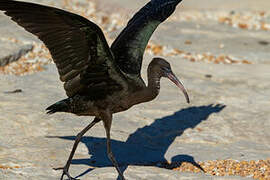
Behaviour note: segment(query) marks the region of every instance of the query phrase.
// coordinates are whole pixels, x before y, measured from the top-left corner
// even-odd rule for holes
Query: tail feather
[[[70,112],[70,100],[68,99],[64,99],[64,100],[57,102],[56,103],[52,105],[45,109],[48,111],[47,114],[52,114],[58,112]]]

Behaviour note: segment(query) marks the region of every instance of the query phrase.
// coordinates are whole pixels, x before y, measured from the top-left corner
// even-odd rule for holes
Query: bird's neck
[[[130,98],[132,105],[139,104],[139,103],[148,102],[156,98],[160,91],[160,81],[161,77],[160,76],[154,69],[151,65],[148,68],[147,73],[148,81],[148,85],[143,88],[139,91],[133,94],[132,95]]]
[[[161,77],[157,71],[155,69],[151,63],[148,67],[147,71],[148,85],[141,91],[137,97],[137,99],[141,99],[139,100],[140,102],[138,103],[146,102],[150,101],[156,98],[160,91],[160,81]]]
[[[148,84],[145,90],[146,91],[145,95],[146,93],[146,98],[149,102],[150,101],[156,98],[158,95],[160,91],[160,81],[161,77],[158,74],[158,73],[151,71],[151,69],[150,67],[147,74],[148,76]]]

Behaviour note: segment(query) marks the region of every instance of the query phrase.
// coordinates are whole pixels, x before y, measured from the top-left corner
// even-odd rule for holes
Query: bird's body
[[[99,117],[100,110],[109,110],[112,114],[127,110],[128,109],[137,104],[150,101],[154,99],[158,95],[160,88],[160,79],[159,74],[155,75],[156,74],[151,74],[151,67],[155,66],[153,63],[149,65],[148,75],[149,79],[148,87],[145,83],[142,78],[135,79],[131,79],[127,80],[129,77],[125,77],[126,88],[120,89],[117,93],[113,93],[102,98],[99,98],[85,95],[83,96],[78,94],[76,95],[58,102],[47,108],[50,111],[47,113],[62,112],[69,112],[81,116],[94,116]]]
[[[43,41],[48,48],[57,67],[60,79],[64,84],[64,88],[68,97],[54,104],[47,108],[49,114],[60,112],[66,112],[75,114],[81,116],[95,116],[94,120],[78,134],[67,162],[65,166],[61,168],[55,168],[63,170],[62,179],[66,175],[70,180],[73,179],[69,174],[69,168],[74,154],[82,136],[92,127],[98,122],[103,121],[107,137],[107,146],[108,156],[117,170],[121,178],[125,179],[112,153],[110,145],[110,131],[112,120],[112,115],[130,108],[134,105],[153,100],[159,94],[160,86],[160,78],[167,77],[174,83],[184,92],[187,102],[189,102],[188,95],[182,84],[173,73],[169,63],[165,60],[161,58],[153,58],[147,69],[148,82],[147,86],[140,75],[144,51],[151,36],[160,23],[166,20],[174,11],[181,0],[152,0],[137,12],[110,47],[109,46],[101,29],[94,23],[78,15],[66,11],[51,7],[29,3],[10,0],[0,0],[0,10],[2,10],[16,22],[20,25]]]
[[[124,111],[130,108],[134,105],[139,103],[135,97],[141,93],[143,91],[144,87],[139,87],[143,90],[141,91],[132,93],[131,91],[127,92],[122,92],[118,94],[109,95],[102,99],[96,100],[94,100],[90,97],[86,96],[76,95],[70,98],[68,98],[58,102],[47,108],[50,111],[47,113],[51,113],[58,112],[67,112],[75,114],[81,116],[94,116],[98,117],[100,112],[100,110],[109,110],[112,114]]]

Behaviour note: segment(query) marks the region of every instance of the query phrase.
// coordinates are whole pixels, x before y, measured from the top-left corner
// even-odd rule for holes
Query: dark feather
[[[71,108],[70,103],[70,99],[65,99],[63,100],[58,102],[46,108],[47,112],[48,110],[47,114],[52,114],[56,112],[69,112],[71,111],[70,106]]]
[[[138,11],[128,23],[127,27],[124,29],[113,43],[111,47],[118,65],[122,71],[128,74],[134,74],[136,77],[140,74],[142,62],[143,55],[146,47],[150,38],[157,27],[161,23],[167,19],[174,11],[176,7],[182,0],[152,0]]]
[[[12,20],[16,22],[21,26],[41,39],[48,48],[58,69],[61,81],[65,82],[64,86],[67,94],[70,97],[76,94],[95,96],[92,92],[97,92],[103,96],[106,96],[110,87],[109,81],[116,82],[120,75],[120,72],[114,64],[114,59],[104,35],[101,30],[97,25],[81,16],[62,10],[55,8],[31,3],[14,1],[12,0],[0,0],[0,10],[4,10],[6,15],[10,16]],[[113,85],[112,89],[115,89],[115,85],[119,86],[118,89],[122,89],[119,81]],[[103,83],[102,88],[99,84]]]

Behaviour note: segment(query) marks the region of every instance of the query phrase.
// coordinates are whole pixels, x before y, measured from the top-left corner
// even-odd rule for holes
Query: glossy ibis
[[[161,77],[167,77],[180,88],[183,92],[188,103],[189,97],[184,87],[174,74],[169,63],[165,60],[161,58],[154,58],[149,65],[147,73],[148,77],[148,85],[145,84],[140,75],[143,56],[147,44],[152,34],[160,23],[164,21],[174,12],[176,7],[182,0],[153,0],[147,3],[143,8],[138,11],[113,43],[110,48],[101,29],[97,25],[83,17],[60,9],[31,3],[8,0],[0,0],[0,10],[3,10],[7,16],[43,41],[49,50],[56,65],[60,76],[60,80],[64,83],[64,88],[68,97],[54,104],[47,108],[49,114],[60,112],[66,112],[75,114],[81,116],[95,116],[94,120],[78,134],[67,162],[65,166],[55,170],[64,170],[60,180],[66,175],[70,180],[75,178],[70,177],[69,170],[70,164],[78,144],[85,133],[98,122],[102,121],[106,130],[107,142],[107,153],[110,160],[117,170],[120,177],[124,180],[124,176],[120,170],[111,150],[110,133],[113,113],[124,111],[137,104],[153,100],[159,94]]]

